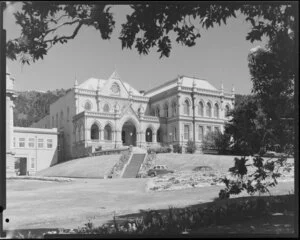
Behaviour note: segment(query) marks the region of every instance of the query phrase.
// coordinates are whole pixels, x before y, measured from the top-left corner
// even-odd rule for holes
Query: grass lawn
[[[73,178],[72,181],[55,181],[23,179],[7,179],[7,208],[4,212],[4,219],[9,219],[9,222],[4,222],[4,229],[13,231],[17,229],[35,229],[72,228],[83,227],[89,220],[98,226],[112,219],[114,215],[118,216],[123,215],[137,213],[141,210],[156,209],[166,209],[170,206],[177,207],[183,207],[213,201],[218,195],[221,186],[210,186],[188,189],[182,189],[174,191],[164,191],[160,192],[152,191],[147,191],[147,183],[152,180],[148,178],[126,179],[107,179]],[[190,170],[199,165],[211,165],[214,169],[219,168],[226,170],[232,166],[234,156],[221,156],[190,154],[159,154],[158,159],[156,164],[165,164],[177,171],[183,171]],[[88,177],[95,176],[102,171],[102,174],[114,165],[113,161],[117,161],[119,155],[112,161],[112,155],[105,160],[97,162],[96,158],[84,159],[79,159],[60,164],[40,172],[40,176],[57,176],[72,177],[74,173],[78,174],[82,177],[89,173]],[[281,182],[270,192],[274,195],[279,195],[288,194],[294,191],[294,182]],[[92,160],[97,166],[93,168]]]
[[[82,158],[78,159],[72,160],[58,164],[44,170],[37,172],[36,176],[55,177],[60,177],[83,178],[103,178],[111,170],[114,165],[119,159],[121,155],[108,155],[93,157]]]

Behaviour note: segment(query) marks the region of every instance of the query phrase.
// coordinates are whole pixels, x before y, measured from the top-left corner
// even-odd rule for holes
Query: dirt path
[[[182,207],[203,202],[212,201],[218,194],[221,187],[216,186],[160,192],[146,191],[146,186],[148,179],[76,179],[70,182],[60,182],[32,180],[8,180],[7,185],[7,209],[4,213],[4,219],[9,218],[9,223],[4,223],[5,230],[32,228],[75,228],[82,226],[90,220],[97,225],[112,219],[114,214],[119,215],[127,214],[137,212],[141,209],[155,209],[168,208],[169,206]],[[281,183],[271,192],[275,195],[278,194],[287,194],[294,189],[292,181],[291,182]]]

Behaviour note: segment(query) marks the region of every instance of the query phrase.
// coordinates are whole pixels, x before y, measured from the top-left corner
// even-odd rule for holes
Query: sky
[[[174,79],[179,75],[184,75],[207,80],[218,89],[223,81],[224,90],[230,91],[233,85],[236,93],[243,94],[250,94],[252,85],[248,67],[247,58],[250,49],[259,45],[263,47],[266,43],[265,37],[262,41],[251,43],[245,38],[251,28],[251,24],[245,21],[245,17],[239,13],[236,18],[229,19],[226,25],[217,25],[207,30],[203,28],[200,29],[201,38],[197,40],[196,46],[190,47],[183,46],[173,42],[170,57],[160,59],[159,54],[155,48],[147,55],[139,55],[135,48],[122,50],[121,42],[118,38],[121,28],[121,24],[126,22],[126,14],[130,13],[129,7],[125,5],[114,5],[112,9],[116,22],[116,26],[110,40],[102,40],[100,33],[96,29],[87,27],[82,29],[74,40],[70,40],[67,44],[56,44],[43,59],[29,65],[23,65],[18,61],[7,60],[8,70],[15,79],[15,87],[16,91],[37,90],[45,91],[64,88],[65,89],[73,87],[76,78],[79,84],[91,77],[106,79],[116,70],[123,81],[128,83],[137,90],[148,90],[164,82]],[[19,2],[4,12],[4,26],[7,32],[7,40],[20,36],[20,27],[16,25],[13,13],[21,7]],[[66,35],[72,32],[72,27],[65,31]]]

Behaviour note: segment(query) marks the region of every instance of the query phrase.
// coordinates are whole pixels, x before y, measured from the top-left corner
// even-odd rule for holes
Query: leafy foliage
[[[201,38],[200,28],[213,28],[216,24],[221,25],[226,23],[229,18],[236,18],[237,13],[241,13],[245,20],[251,23],[251,28],[246,37],[250,41],[260,40],[263,35],[267,36],[271,41],[275,41],[279,30],[282,34],[282,40],[286,35],[287,23],[290,30],[288,35],[294,35],[295,27],[296,8],[293,3],[278,3],[266,4],[264,3],[246,4],[242,2],[228,2],[220,3],[201,2],[189,4],[183,3],[153,3],[131,4],[130,7],[132,11],[127,17],[126,22],[122,26],[119,38],[121,40],[122,48],[127,48],[132,49],[133,45],[140,54],[147,55],[152,48],[156,48],[161,57],[169,57],[172,47],[172,40],[171,36],[175,36],[175,41],[179,44],[189,47],[195,46],[197,39]],[[15,13],[16,23],[21,27],[22,31],[20,38],[9,41],[7,45],[7,51],[9,59],[15,59],[19,56],[22,63],[28,63],[32,60],[42,59],[53,45],[59,43],[63,44],[76,37],[80,29],[84,27],[92,27],[99,31],[103,39],[109,39],[114,28],[115,24],[114,18],[109,5],[105,5],[101,3],[85,4],[60,4],[56,2],[23,2],[22,11]],[[61,35],[57,33],[66,26],[75,26],[72,35]]]
[[[60,98],[66,94],[67,90],[62,89],[58,89],[53,91],[48,91],[45,93],[35,91],[19,92],[17,97],[14,102],[15,106],[13,114],[14,114],[14,126],[27,127],[38,121],[50,113],[50,105]]]
[[[182,146],[179,144],[174,144],[173,147],[173,152],[176,153],[182,153]]]
[[[205,135],[205,136],[202,142],[202,149],[205,150],[212,150],[210,149],[217,150],[218,152],[218,154],[223,154],[227,153],[230,147],[230,135],[226,133],[223,133],[219,131],[212,131]]]
[[[170,153],[172,151],[170,147],[164,146],[166,147],[161,146],[159,147],[151,147],[147,149],[147,153],[149,154],[154,153],[158,154],[156,153]]]
[[[236,178],[232,180],[226,177],[222,178],[222,182],[227,186],[219,192],[219,198],[223,199],[225,198],[229,198],[231,194],[235,195],[239,194],[243,191],[247,191],[248,194],[252,195],[257,192],[262,193],[269,192],[269,188],[278,185],[277,178],[281,176],[279,169],[281,168],[286,171],[291,171],[286,163],[287,159],[286,157],[281,157],[277,159],[269,159],[265,161],[261,156],[257,156],[253,158],[253,162],[249,164],[246,164],[249,159],[245,159],[247,157],[235,158],[235,165],[228,170]],[[251,170],[251,172],[248,171]]]
[[[186,150],[187,153],[194,153],[196,150],[196,146],[194,141],[190,140],[188,140]]]

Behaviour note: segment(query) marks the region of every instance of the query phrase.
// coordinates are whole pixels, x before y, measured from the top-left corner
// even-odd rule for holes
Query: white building
[[[38,171],[50,167],[58,162],[58,132],[56,128],[51,129],[39,128],[35,128],[13,127],[13,112],[14,104],[13,102],[16,96],[14,89],[14,80],[7,71],[6,78],[7,85],[6,98],[6,117],[7,124],[6,133],[6,166],[7,176],[24,175],[34,175],[36,171]]]
[[[217,89],[205,80],[184,76],[180,76],[145,92],[139,92],[127,83],[122,81],[115,71],[108,79],[101,79],[91,78],[79,84],[76,80],[74,86],[65,95],[50,105],[50,114],[31,126],[43,128],[58,128],[60,134],[59,143],[62,154],[61,158],[65,160],[80,157],[89,149],[100,149],[119,148],[130,145],[144,147],[162,144],[172,145],[177,144],[185,146],[188,140],[194,140],[200,149],[203,137],[208,131],[223,130],[224,123],[227,121],[226,112],[234,107],[234,89],[230,92],[225,92],[223,88]]]

